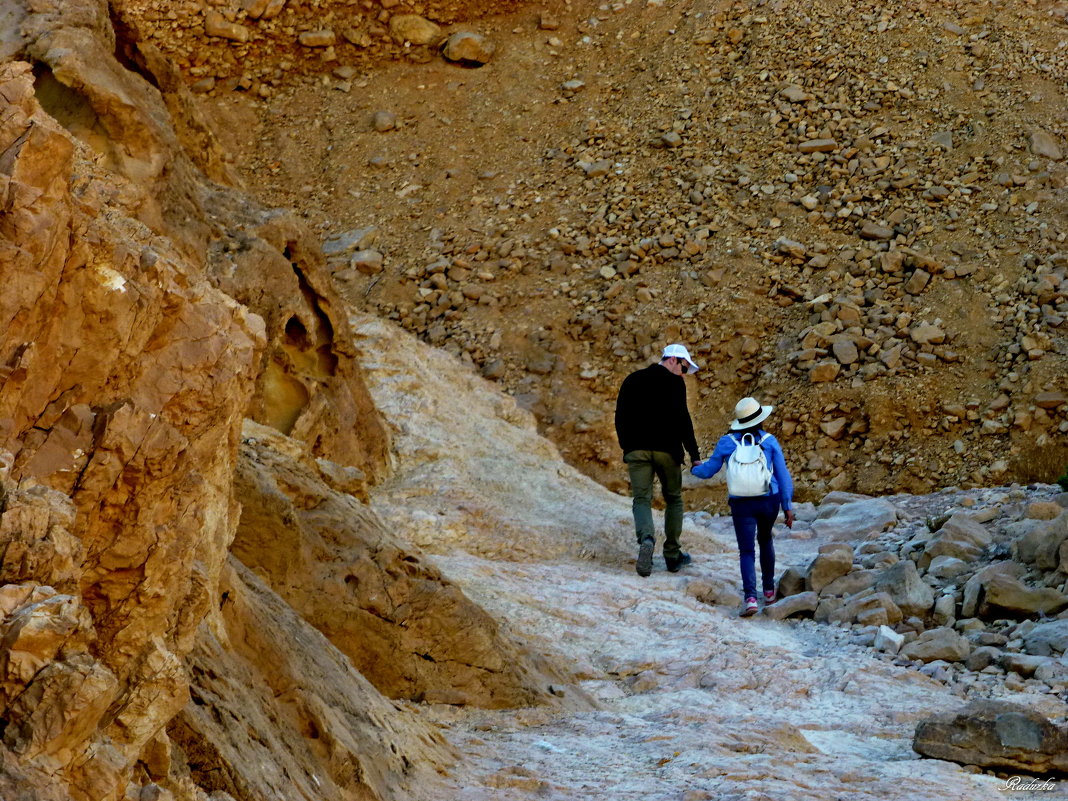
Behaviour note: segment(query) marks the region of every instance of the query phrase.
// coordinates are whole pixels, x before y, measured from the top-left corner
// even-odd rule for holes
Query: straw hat
[[[745,397],[737,403],[735,409],[735,420],[730,424],[730,429],[735,431],[747,429],[757,425],[767,419],[773,410],[774,406],[762,406],[755,398]]]

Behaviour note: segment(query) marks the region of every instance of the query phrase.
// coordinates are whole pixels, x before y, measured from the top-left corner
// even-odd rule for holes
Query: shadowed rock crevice
[[[140,51],[140,43],[135,31],[128,25],[117,11],[113,4],[109,2],[107,8],[109,21],[114,32],[115,44],[114,56],[117,62],[126,70],[139,76],[159,91],[163,91],[155,75],[147,65],[143,56]]]

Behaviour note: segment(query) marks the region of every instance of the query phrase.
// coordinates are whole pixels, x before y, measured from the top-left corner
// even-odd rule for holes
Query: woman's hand
[[[792,529],[793,524],[795,520],[795,513],[791,510],[786,510],[784,514],[785,514],[785,523],[787,527]]]

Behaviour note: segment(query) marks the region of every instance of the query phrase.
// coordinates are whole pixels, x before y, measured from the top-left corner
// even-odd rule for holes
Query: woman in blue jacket
[[[739,550],[744,602],[742,616],[750,616],[758,611],[755,564],[755,544],[759,544],[762,587],[766,605],[776,600],[774,569],[775,559],[772,530],[780,508],[784,511],[786,525],[791,528],[795,519],[792,509],[793,482],[785,463],[782,449],[776,438],[762,429],[761,425],[773,411],[773,406],[762,406],[751,396],[738,401],[729,433],[720,438],[711,457],[691,469],[692,474],[703,479],[712,478],[726,462],[728,466],[728,497]],[[763,470],[764,464],[771,474],[756,495],[746,489],[746,497],[732,494],[732,479],[740,487],[742,471]],[[763,465],[757,466],[731,464],[731,457],[739,447],[756,444],[763,453]]]

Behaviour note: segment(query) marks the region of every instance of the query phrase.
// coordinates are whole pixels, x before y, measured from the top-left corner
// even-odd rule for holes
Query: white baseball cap
[[[697,364],[691,358],[687,348],[680,344],[670,344],[664,348],[662,359],[674,357],[685,360],[690,366],[689,372],[693,373],[699,369]]]

